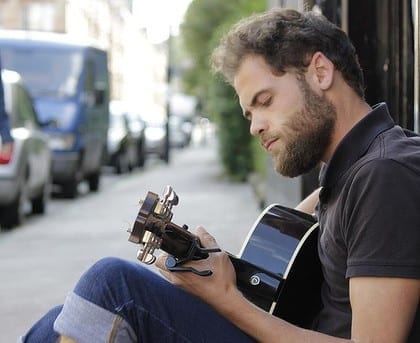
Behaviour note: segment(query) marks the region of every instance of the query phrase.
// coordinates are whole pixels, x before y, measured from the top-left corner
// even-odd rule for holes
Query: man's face
[[[303,77],[298,78],[297,74],[288,72],[281,75],[275,75],[261,56],[248,56],[242,63],[234,79],[234,87],[237,93],[246,118],[251,122],[250,133],[259,137],[261,145],[273,156],[276,171],[285,176],[294,177],[307,172],[314,167],[323,159],[330,142],[336,119],[336,109],[329,100],[313,91]]]

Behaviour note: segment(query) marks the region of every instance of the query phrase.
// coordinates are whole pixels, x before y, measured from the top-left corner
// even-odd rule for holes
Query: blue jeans
[[[160,276],[143,267],[138,263],[110,257],[97,262],[83,274],[72,293],[68,296],[63,308],[56,308],[40,319],[28,333],[24,342],[38,342],[49,343],[56,342],[57,335],[54,331],[73,338],[79,343],[128,342],[187,342],[191,343],[206,342],[246,342],[256,342],[221,316],[204,302],[170,283]],[[48,340],[37,341],[34,337],[48,337]]]

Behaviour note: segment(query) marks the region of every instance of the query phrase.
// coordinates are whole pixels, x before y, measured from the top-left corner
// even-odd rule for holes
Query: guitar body
[[[323,280],[321,267],[317,251],[318,225],[312,216],[277,204],[267,207],[256,221],[245,242],[238,257],[230,256],[236,270],[238,287],[249,300],[258,306],[278,317],[298,326],[308,328],[321,308],[321,285]]]
[[[308,329],[321,308],[321,286],[323,279],[317,248],[318,236],[318,224],[312,216],[293,209],[274,204],[266,208],[257,219],[242,248],[238,257],[228,253],[235,269],[238,287],[249,300],[261,308],[291,323]],[[162,249],[170,255],[167,261],[167,269],[176,272],[193,272],[204,277],[211,274],[210,270],[199,271],[182,265],[188,261],[207,258],[209,253],[221,250],[201,248],[199,238],[189,232],[187,226],[178,226],[172,222],[172,207],[178,204],[178,197],[168,185],[161,200],[157,194],[149,192],[144,200],[130,233],[129,241],[141,245],[137,258],[144,263],[150,264],[155,261],[154,249]]]

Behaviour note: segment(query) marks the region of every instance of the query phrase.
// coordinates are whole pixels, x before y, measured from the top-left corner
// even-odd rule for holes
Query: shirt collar
[[[373,107],[371,112],[369,113],[352,128],[344,137],[337,147],[330,160],[322,169],[320,175],[320,186],[330,188],[336,183],[343,173],[347,171],[354,163],[364,155],[375,138],[382,132],[391,128],[395,125],[393,120],[390,115],[386,103],[379,103]]]

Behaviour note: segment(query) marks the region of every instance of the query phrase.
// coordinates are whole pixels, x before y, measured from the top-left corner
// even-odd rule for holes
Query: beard
[[[295,113],[285,124],[286,131],[278,138],[285,143],[273,156],[276,171],[285,176],[294,177],[308,172],[318,164],[325,153],[330,143],[337,116],[335,106],[324,96],[320,96],[313,91],[305,80],[298,79],[300,89],[304,100],[303,108]]]

